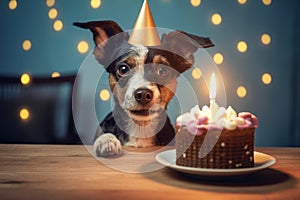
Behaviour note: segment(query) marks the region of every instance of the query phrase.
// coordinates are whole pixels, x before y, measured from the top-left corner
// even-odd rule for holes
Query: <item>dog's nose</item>
[[[137,102],[143,105],[144,105],[150,102],[153,98],[153,92],[151,90],[144,88],[139,88],[141,89],[137,89],[134,93],[134,96]]]

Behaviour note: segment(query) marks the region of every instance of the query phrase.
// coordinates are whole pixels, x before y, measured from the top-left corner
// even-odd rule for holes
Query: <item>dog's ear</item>
[[[162,48],[170,52],[178,57],[177,62],[174,62],[174,68],[181,73],[190,68],[194,63],[194,55],[193,55],[197,50],[199,48],[204,48],[213,47],[214,45],[209,38],[202,37],[191,34],[181,31],[173,31],[165,35],[164,33],[162,36]]]
[[[90,22],[83,23],[77,22],[73,23],[73,25],[81,28],[88,29],[93,33],[93,39],[96,46],[94,50],[94,52],[95,56],[99,63],[104,65],[105,66],[110,62],[111,62],[110,58],[112,57],[113,50],[123,42],[128,40],[128,34],[126,33],[123,34],[123,31],[117,23],[113,21],[92,21]],[[112,38],[113,39],[109,40],[108,39],[112,37]]]
[[[77,22],[73,23],[73,25],[81,28],[88,29],[93,33],[93,36],[94,42],[96,46],[100,45],[104,42],[107,41],[108,38],[120,33],[123,32],[123,31],[117,23],[113,21],[93,21],[84,23]]]

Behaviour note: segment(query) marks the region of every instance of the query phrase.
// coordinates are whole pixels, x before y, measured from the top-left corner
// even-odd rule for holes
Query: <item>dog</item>
[[[177,85],[177,77],[192,66],[194,61],[194,54],[198,48],[205,48],[214,46],[209,38],[201,37],[181,31],[173,31],[167,34],[162,34],[160,47],[151,47],[135,44],[128,44],[129,34],[123,31],[117,23],[113,21],[92,21],[83,23],[76,22],[72,25],[85,29],[89,29],[92,33],[95,46],[93,53],[98,62],[103,66],[109,74],[109,83],[115,103],[113,111],[101,122],[96,134],[93,146],[96,154],[103,157],[117,155],[121,154],[123,145],[143,148],[158,145],[166,145],[172,142],[175,135],[174,129],[166,113],[168,104],[175,94]]]

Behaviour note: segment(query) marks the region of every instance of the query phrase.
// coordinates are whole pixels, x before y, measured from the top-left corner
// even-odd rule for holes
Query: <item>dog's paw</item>
[[[98,137],[95,141],[93,145],[94,153],[98,156],[106,157],[109,156],[117,155],[121,154],[122,150],[121,152],[122,149],[120,141],[116,138],[116,136],[110,133],[106,133]]]

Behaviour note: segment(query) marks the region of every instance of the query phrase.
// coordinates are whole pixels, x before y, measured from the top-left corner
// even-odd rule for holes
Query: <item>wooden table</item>
[[[201,178],[191,178],[166,168],[148,173],[134,174],[127,173],[114,170],[102,164],[98,161],[88,152],[84,146],[30,145],[0,145],[0,199],[94,199],[204,199],[249,199],[253,200],[264,199],[300,199],[300,148],[256,148],[257,151],[266,153],[272,155],[277,159],[277,163],[272,167],[247,176],[213,179]],[[142,159],[150,159],[146,157]]]

